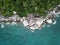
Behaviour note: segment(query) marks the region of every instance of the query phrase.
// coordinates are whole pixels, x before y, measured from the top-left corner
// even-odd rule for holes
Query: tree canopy
[[[16,11],[19,16],[26,16],[26,14],[32,13],[42,15],[40,16],[45,16],[46,14],[45,15],[45,10],[49,10],[50,8],[54,8],[56,5],[60,3],[60,0],[0,0],[0,14],[4,15],[5,16],[12,16],[13,15],[13,11]]]

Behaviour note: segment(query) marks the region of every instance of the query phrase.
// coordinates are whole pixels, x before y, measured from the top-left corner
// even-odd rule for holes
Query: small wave
[[[34,30],[31,31],[34,32]]]
[[[56,21],[54,21],[53,24],[56,24]]]
[[[10,23],[11,22],[7,22],[6,25],[9,25]]]
[[[17,23],[16,22],[12,22],[11,25],[16,25]]]
[[[4,28],[4,24],[1,24],[1,28]]]
[[[58,14],[57,17],[60,17],[60,14]]]
[[[47,27],[50,27],[50,25],[47,25]]]

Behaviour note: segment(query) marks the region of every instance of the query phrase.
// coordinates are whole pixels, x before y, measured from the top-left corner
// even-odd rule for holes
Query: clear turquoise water
[[[60,17],[58,18],[57,19],[57,23],[55,25],[51,25],[50,27],[45,26],[43,29],[40,30],[36,29],[38,30],[34,30],[36,31],[32,33],[30,30],[20,24],[16,25],[18,26],[14,25],[5,25],[4,29],[3,27],[2,29],[0,24],[0,45],[60,45]]]

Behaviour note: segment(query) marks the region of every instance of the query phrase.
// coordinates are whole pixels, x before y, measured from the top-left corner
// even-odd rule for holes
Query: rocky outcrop
[[[50,10],[47,12],[47,16],[44,18],[36,14],[27,14],[27,17],[21,17],[17,15],[16,16],[16,12],[14,12],[14,15],[10,17],[7,18],[3,16],[0,16],[0,22],[4,22],[4,23],[8,24],[12,23],[13,25],[13,23],[16,24],[15,22],[17,22],[18,24],[18,22],[23,24],[24,26],[29,28],[33,30],[34,32],[35,29],[39,29],[40,28],[44,26],[42,25],[49,24],[55,24],[56,22],[55,18],[58,16],[59,16],[60,12],[60,5],[57,6],[57,7],[52,10]],[[2,27],[3,27],[3,26],[2,25]]]

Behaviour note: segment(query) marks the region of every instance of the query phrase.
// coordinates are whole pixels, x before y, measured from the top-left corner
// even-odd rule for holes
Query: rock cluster
[[[0,16],[0,22],[20,22],[20,17],[18,15],[14,15],[12,16],[7,18],[3,16]]]
[[[57,6],[57,7],[52,10],[47,11],[47,16],[45,18],[41,17],[36,14],[27,14],[27,17],[19,17],[18,14],[17,16],[15,11],[14,14],[16,14],[12,16],[7,18],[3,16],[0,16],[0,22],[2,22],[6,23],[6,21],[8,25],[10,21],[11,24],[13,22],[15,24],[14,22],[20,22],[25,26],[33,30],[43,27],[43,25],[48,24],[53,24],[51,23],[55,24],[56,23],[55,19],[60,13],[60,5]],[[3,26],[2,25],[2,27],[3,27]]]
[[[26,17],[28,18],[25,18],[23,22],[24,26],[26,26],[33,30],[38,29],[40,26],[41,28],[41,26],[43,23],[44,19],[40,17],[39,18],[36,14],[34,17],[34,14],[28,14],[30,15]]]

